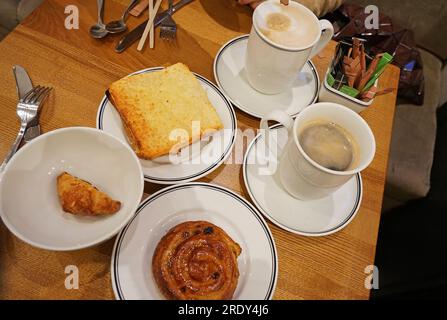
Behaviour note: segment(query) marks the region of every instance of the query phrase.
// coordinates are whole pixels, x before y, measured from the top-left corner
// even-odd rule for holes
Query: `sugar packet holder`
[[[325,78],[321,86],[319,97],[319,102],[331,102],[343,105],[358,113],[364,110],[368,107],[374,102],[374,98],[368,101],[363,101],[353,97],[341,91],[337,90],[328,84],[327,79],[328,71]],[[374,84],[374,88],[377,88],[378,84],[378,79]]]
[[[366,83],[363,86],[362,92],[350,86],[349,86],[347,77],[341,69],[342,67],[342,61],[349,47],[340,43],[337,47],[334,57],[331,62],[321,86],[319,97],[319,102],[332,102],[344,105],[358,113],[362,111],[373,103],[378,90],[378,79],[383,72],[386,66],[391,60],[389,54],[380,55],[377,59],[377,64],[368,78]],[[365,59],[369,59],[369,63],[370,65],[374,60],[364,55]],[[341,79],[335,79],[334,74],[341,75]]]

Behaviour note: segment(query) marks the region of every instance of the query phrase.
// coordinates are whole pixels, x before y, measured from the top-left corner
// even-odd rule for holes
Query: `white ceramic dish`
[[[159,184],[174,184],[187,182],[196,180],[210,173],[219,167],[226,159],[230,154],[236,138],[237,128],[236,116],[233,108],[218,87],[202,76],[195,74],[196,77],[207,92],[209,100],[216,110],[225,128],[214,134],[210,142],[206,146],[202,148],[200,153],[195,157],[179,164],[165,163],[140,159],[146,181]],[[119,114],[105,95],[100,104],[97,116],[97,128],[105,131],[116,137],[124,143],[129,144]],[[158,71],[162,69],[161,67],[142,70],[134,73],[128,76],[142,73],[146,73]],[[195,147],[190,146],[194,150]]]
[[[246,78],[245,71],[245,61],[248,39],[248,35],[244,35],[231,40],[222,47],[216,56],[214,62],[214,76],[217,84],[232,103],[241,110],[257,118],[263,118],[272,111],[278,109],[285,111],[290,115],[295,116],[304,108],[312,104],[317,100],[320,83],[319,77],[315,67],[309,60],[298,74],[295,82],[292,88],[282,93],[273,95],[269,95],[261,93],[251,87]]]
[[[241,246],[242,250],[241,254],[238,258],[239,276],[238,285],[232,299],[240,299],[259,300],[272,298],[276,284],[278,269],[277,254],[274,240],[266,223],[259,212],[245,199],[229,190],[219,186],[203,183],[187,183],[166,188],[154,194],[142,202],[135,216],[117,238],[113,251],[111,269],[113,290],[117,299],[164,299],[153,279],[151,267],[153,254],[160,239],[173,227],[183,222],[188,221],[206,220],[220,227],[235,241]]]
[[[299,200],[291,196],[284,188],[276,175],[259,175],[260,169],[265,167],[265,141],[263,135],[258,135],[248,147],[244,160],[243,171],[244,181],[248,192],[256,207],[273,223],[283,229],[296,234],[314,237],[330,235],[343,229],[354,219],[360,207],[363,192],[361,175],[357,174],[334,193],[323,199],[308,201]],[[272,131],[277,130],[278,151],[281,152],[287,142],[287,130],[281,125],[272,126]]]
[[[141,167],[138,159],[130,148],[109,134],[93,128],[73,127],[52,131],[33,140],[18,151],[5,168],[0,184],[0,215],[10,231],[22,240],[36,247],[57,251],[75,250],[91,246],[106,240],[118,233],[128,222],[133,215],[141,200],[144,187],[144,181]],[[103,217],[82,217],[63,212],[57,193],[57,176],[65,171],[92,183],[115,199],[121,201],[122,207],[116,214]]]

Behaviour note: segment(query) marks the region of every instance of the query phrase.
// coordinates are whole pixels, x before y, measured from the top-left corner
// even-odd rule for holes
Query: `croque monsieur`
[[[191,144],[210,132],[222,129],[223,125],[216,111],[209,100],[206,92],[192,72],[184,64],[178,63],[162,70],[130,76],[112,83],[108,91],[108,96],[120,115],[129,141],[137,156],[144,159],[153,159],[170,153],[174,147],[179,145],[179,141],[170,136],[173,131],[179,129],[183,132],[188,132],[188,138],[183,141],[183,145]],[[200,130],[193,130],[192,122],[200,122]]]

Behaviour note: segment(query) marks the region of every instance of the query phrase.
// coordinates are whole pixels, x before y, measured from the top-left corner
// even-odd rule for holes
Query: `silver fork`
[[[177,28],[176,24],[172,17],[173,9],[173,0],[169,0],[169,6],[168,10],[169,14],[162,22],[160,26],[160,38],[164,40],[175,40],[176,36]]]
[[[19,101],[17,108],[17,115],[21,121],[20,129],[15,141],[0,167],[0,174],[4,169],[4,168],[8,162],[16,152],[22,140],[25,133],[27,127],[37,116],[40,105],[43,103],[49,94],[51,89],[50,87],[36,86],[23,97]]]

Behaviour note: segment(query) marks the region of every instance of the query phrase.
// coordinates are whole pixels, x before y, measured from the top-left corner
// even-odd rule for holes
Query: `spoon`
[[[98,21],[96,24],[91,27],[89,32],[91,37],[99,39],[100,38],[104,38],[108,33],[103,22],[104,8],[104,0],[97,0],[98,12]]]
[[[118,33],[123,32],[128,29],[127,28],[125,21],[127,20],[129,13],[139,0],[132,0],[124,12],[120,20],[117,20],[109,22],[105,27],[108,32],[113,33]]]

